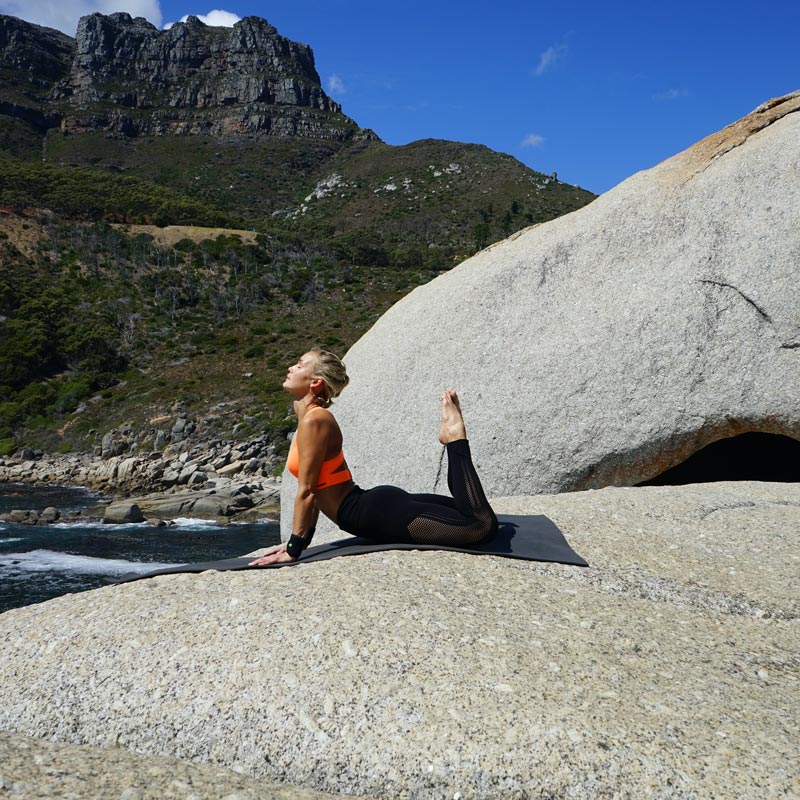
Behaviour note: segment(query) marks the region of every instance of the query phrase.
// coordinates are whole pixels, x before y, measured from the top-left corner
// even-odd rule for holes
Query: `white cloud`
[[[0,0],[0,13],[16,16],[32,23],[58,29],[71,36],[75,35],[79,18],[96,12],[107,14],[123,11],[134,17],[143,16],[159,28],[163,18],[159,0],[34,0]]]
[[[521,145],[523,147],[529,147],[533,148],[542,146],[545,140],[544,137],[534,133],[530,133],[522,140]]]
[[[80,17],[95,13],[110,14],[116,12],[126,12],[135,17],[144,17],[158,28],[162,27],[163,15],[159,0],[33,0],[0,0],[0,13],[13,15],[32,23],[58,29],[71,36],[75,35]],[[215,8],[206,14],[195,14],[201,21],[210,26],[231,27],[241,19],[235,13]],[[180,21],[185,21],[189,15],[185,15]],[[169,23],[163,27],[170,27],[173,23]]]
[[[683,88],[673,88],[653,95],[653,99],[657,101],[670,101],[678,99],[682,97],[688,96],[689,93],[687,89]]]
[[[340,96],[346,94],[346,88],[344,83],[340,76],[336,74],[333,74],[328,77],[326,85],[328,93],[333,96]]]
[[[548,48],[540,54],[539,63],[535,70],[535,74],[537,77],[542,75],[565,57],[568,50],[567,43],[562,42]]]
[[[242,19],[235,13],[219,9],[209,11],[207,14],[192,14],[206,25],[214,27],[232,27],[237,22]],[[171,28],[175,22],[169,22],[164,25],[165,30]],[[190,15],[184,15],[179,22],[185,22]]]

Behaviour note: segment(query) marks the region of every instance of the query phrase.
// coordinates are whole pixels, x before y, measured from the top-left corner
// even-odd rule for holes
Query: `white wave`
[[[47,527],[55,529],[69,529],[78,527],[88,529],[102,529],[110,531],[132,528],[138,529],[146,525],[146,523],[133,523],[111,524],[106,524],[99,520],[87,521],[89,520],[74,519],[76,520],[64,521],[51,524]]]
[[[24,541],[24,539],[22,538],[15,538],[11,537],[13,538],[0,538],[0,544],[11,543],[15,542]]]
[[[39,548],[30,552],[0,554],[0,569],[22,572],[66,572],[75,574],[118,575],[132,572],[143,573],[180,565],[175,563],[147,562],[137,562],[120,559],[108,559],[62,553]]]
[[[207,519],[187,518],[183,518],[179,517],[174,519],[175,526],[181,528],[210,529],[218,529],[222,527],[216,521]]]
[[[116,531],[128,529],[146,529],[150,527],[146,522],[132,523],[110,524],[97,520],[74,519],[51,524],[49,528],[60,529],[68,529],[77,527],[96,530]],[[170,530],[180,529],[209,530],[222,529],[220,525],[213,520],[189,518],[174,518],[174,525],[169,526]]]

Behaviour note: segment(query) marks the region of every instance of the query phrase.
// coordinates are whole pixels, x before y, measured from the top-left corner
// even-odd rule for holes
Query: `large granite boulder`
[[[800,438],[800,121],[800,92],[766,104],[745,118],[648,171],[639,173],[582,209],[516,235],[480,253],[397,302],[350,350],[345,359],[352,381],[333,408],[344,430],[346,458],[362,486],[389,482],[416,491],[431,491],[441,451],[436,439],[436,401],[444,387],[460,390],[474,452],[488,495],[523,494],[638,484],[677,464],[710,442],[751,430]],[[288,480],[283,495],[287,515],[293,482]]]
[[[249,776],[319,789],[389,798],[657,797],[664,798],[784,798],[792,795],[800,749],[797,733],[798,549],[800,486],[762,483],[722,483],[681,487],[617,488],[495,501],[507,513],[547,513],[592,566],[586,569],[444,552],[384,552],[274,570],[165,576],[68,596],[0,614],[0,730],[76,744],[109,747],[232,768]]]

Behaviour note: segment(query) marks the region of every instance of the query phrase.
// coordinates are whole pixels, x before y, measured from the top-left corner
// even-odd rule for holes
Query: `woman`
[[[441,398],[441,421],[439,441],[446,446],[448,455],[448,484],[452,497],[430,494],[411,494],[392,486],[380,486],[364,491],[354,483],[342,451],[342,434],[334,417],[327,409],[349,382],[343,363],[334,354],[321,350],[312,350],[303,355],[289,370],[282,387],[293,396],[298,425],[286,466],[299,480],[294,504],[292,533],[288,542],[271,548],[262,556],[251,562],[253,567],[295,561],[311,540],[320,511],[346,532],[382,542],[412,542],[458,546],[476,543],[497,531],[497,519],[486,499],[472,461],[458,398],[454,391],[446,390]]]

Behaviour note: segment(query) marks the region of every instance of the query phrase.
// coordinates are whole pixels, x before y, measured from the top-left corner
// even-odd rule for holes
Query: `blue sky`
[[[512,154],[533,168],[600,193],[642,169],[646,169],[750,112],[764,100],[800,89],[800,2],[794,0],[760,3],[737,0],[706,2],[587,2],[583,0],[465,2],[412,0],[386,5],[370,0],[225,0],[198,6],[198,0],[0,0],[0,11],[73,34],[80,14],[124,10],[162,26],[187,14],[205,15],[217,8],[238,16],[264,16],[286,37],[312,45],[323,86],[361,126],[372,128],[386,143],[399,144],[431,137],[478,143]]]

